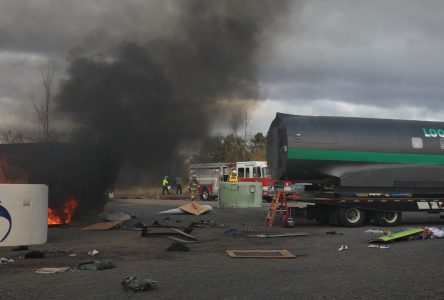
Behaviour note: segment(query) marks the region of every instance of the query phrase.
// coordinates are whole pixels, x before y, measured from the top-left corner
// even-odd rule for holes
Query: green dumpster
[[[262,182],[224,182],[220,184],[218,197],[219,201],[219,208],[230,207],[248,208],[249,207],[262,207]]]

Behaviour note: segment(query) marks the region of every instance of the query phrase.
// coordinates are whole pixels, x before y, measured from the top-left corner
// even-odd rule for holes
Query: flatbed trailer
[[[430,194],[414,195],[407,197],[395,197],[388,195],[370,195],[366,197],[350,196],[343,196],[333,193],[319,193],[306,195],[287,193],[286,198],[289,203],[306,204],[304,205],[295,205],[298,207],[305,207],[307,211],[307,217],[316,220],[321,223],[328,224],[348,226],[357,226],[374,221],[377,225],[384,226],[397,226],[401,220],[402,212],[416,212],[439,213],[444,212],[444,195]],[[290,204],[289,206],[295,206]]]

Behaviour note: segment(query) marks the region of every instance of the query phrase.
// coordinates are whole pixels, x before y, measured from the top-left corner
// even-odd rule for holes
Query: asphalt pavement
[[[199,216],[185,215],[172,216],[158,215],[159,211],[177,207],[188,202],[182,200],[134,199],[113,199],[106,205],[106,212],[121,211],[137,215],[138,219],[148,224],[157,221],[164,225],[187,226],[192,222],[211,219],[225,227],[195,228],[191,233],[199,239],[199,243],[187,244],[191,252],[170,252],[165,250],[174,242],[164,236],[142,237],[140,231],[124,230],[94,231],[82,231],[81,227],[101,221],[99,217],[83,217],[75,221],[67,228],[50,228],[48,232],[48,242],[42,245],[30,246],[30,250],[39,250],[47,253],[43,259],[21,259],[26,252],[15,252],[9,247],[0,248],[0,257],[14,259],[14,263],[0,264],[0,299],[257,299],[444,299],[444,278],[442,274],[444,247],[444,239],[404,241],[390,243],[388,249],[368,248],[368,240],[379,235],[364,232],[369,229],[394,230],[370,225],[354,228],[321,225],[299,217],[294,228],[281,228],[278,217],[273,228],[264,225],[268,204],[261,208],[236,209],[232,208],[219,209],[215,208],[208,214]],[[226,253],[226,249],[273,250],[287,250],[296,255],[295,259],[230,258]],[[402,224],[395,228],[432,226],[444,228],[444,220],[437,215],[411,213],[404,215]],[[137,293],[124,291],[121,286],[122,279],[130,276],[138,276],[156,281],[155,289]],[[98,271],[80,271],[75,268],[79,263],[93,260],[112,260],[116,268]],[[271,238],[254,238],[247,235],[263,233],[277,234],[297,232],[311,233],[306,236]],[[36,270],[43,267],[74,267],[65,273],[49,274],[36,274]],[[88,255],[88,251],[97,249],[100,253],[93,257]],[[348,245],[348,250],[338,251],[341,245]],[[332,230],[338,234],[326,234]]]

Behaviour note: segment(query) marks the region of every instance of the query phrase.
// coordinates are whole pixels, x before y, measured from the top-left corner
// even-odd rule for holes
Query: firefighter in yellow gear
[[[196,197],[198,189],[198,182],[195,174],[193,174],[189,184],[189,190],[191,194],[191,200],[194,201]]]
[[[236,170],[233,170],[230,175],[228,181],[231,182],[237,182],[239,181],[238,178]]]

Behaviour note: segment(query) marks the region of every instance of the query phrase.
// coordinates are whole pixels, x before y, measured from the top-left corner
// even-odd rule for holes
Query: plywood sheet
[[[82,228],[82,230],[109,230],[119,225],[123,222],[119,221],[113,221],[111,222],[103,222],[90,225]]]
[[[209,209],[201,205],[196,202],[192,202],[192,203],[187,204],[179,207],[179,209],[194,215],[200,215],[208,211]]]

